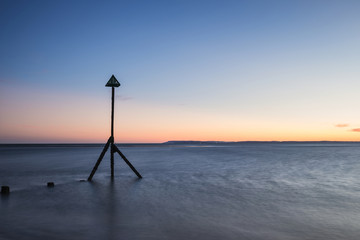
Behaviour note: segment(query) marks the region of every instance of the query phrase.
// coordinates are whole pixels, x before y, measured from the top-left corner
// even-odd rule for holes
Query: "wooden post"
[[[110,158],[111,176],[112,181],[114,178],[114,152],[118,152],[123,159],[139,178],[143,178],[140,174],[132,165],[114,144],[114,99],[115,87],[119,87],[121,85],[120,84],[117,80],[113,74],[105,86],[108,87],[112,87],[111,108],[111,135],[107,142],[96,163],[91,173],[88,178],[88,181],[91,181],[96,171],[104,156],[106,152],[110,145]]]
[[[114,143],[114,87],[112,87],[112,95],[111,118],[111,137],[112,141],[111,142],[110,155],[111,175],[111,179],[115,178],[114,177],[114,153],[113,149]]]
[[[10,192],[10,187],[8,186],[1,186],[1,194],[4,195],[8,195]]]
[[[47,187],[51,188],[55,186],[54,182],[47,182]]]

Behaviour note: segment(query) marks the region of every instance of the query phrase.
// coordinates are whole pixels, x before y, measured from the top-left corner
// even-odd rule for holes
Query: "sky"
[[[105,143],[110,135],[111,89],[104,86],[113,73],[122,85],[116,89],[115,106],[115,143],[156,143],[171,140],[232,141],[360,141],[360,1],[341,0],[261,1],[200,0],[88,1],[38,1],[0,0],[0,143]]]

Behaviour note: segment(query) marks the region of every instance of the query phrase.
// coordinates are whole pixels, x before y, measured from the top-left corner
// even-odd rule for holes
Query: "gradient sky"
[[[360,1],[333,0],[319,1],[257,1],[198,0],[164,1],[35,1],[0,0],[0,143],[10,143],[105,142],[110,135],[110,101],[111,89],[103,87],[113,73],[122,85],[116,89],[115,120],[115,142],[162,142],[170,140],[272,141],[297,140],[301,141],[322,140],[360,141]]]

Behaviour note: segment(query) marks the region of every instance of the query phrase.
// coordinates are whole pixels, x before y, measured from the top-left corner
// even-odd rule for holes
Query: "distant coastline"
[[[350,144],[354,143],[355,144],[360,143],[360,141],[299,141],[204,141],[182,140],[172,140],[167,142],[157,143],[116,143],[122,146],[127,147],[138,146],[136,147],[143,146],[148,146],[146,147],[152,146],[156,147],[157,146],[163,146],[186,145],[198,146],[205,145],[230,145],[253,144]],[[105,143],[0,143],[1,147],[59,147],[103,147]]]
[[[191,140],[187,141],[168,141],[163,143],[163,144],[174,145],[185,145],[192,144],[196,145],[209,144],[235,144],[254,143],[311,143],[309,144],[318,143],[360,143],[360,141],[325,141],[327,140],[321,141],[194,141]]]

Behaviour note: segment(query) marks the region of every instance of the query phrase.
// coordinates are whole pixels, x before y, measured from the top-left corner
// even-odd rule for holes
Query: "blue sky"
[[[35,118],[48,110],[44,102],[57,107],[62,115],[70,115],[74,111],[67,101],[61,102],[62,98],[74,101],[101,102],[107,103],[109,91],[102,88],[111,74],[115,74],[122,85],[117,94],[124,110],[141,111],[160,109],[161,119],[167,123],[173,121],[174,111],[183,113],[175,126],[169,125],[166,131],[155,117],[150,125],[139,122],[145,133],[148,128],[159,128],[159,136],[151,141],[184,138],[168,130],[183,124],[180,128],[191,133],[188,138],[234,140],[239,133],[238,140],[269,140],[306,139],[298,131],[307,132],[315,139],[360,139],[351,129],[360,126],[360,115],[356,113],[360,72],[359,68],[360,58],[360,1],[105,1],[2,1],[0,5],[0,97],[1,130],[25,127],[26,118],[18,119],[22,110],[10,117],[9,111],[14,112],[23,102],[36,109],[30,121],[32,126],[37,125],[38,131],[42,130],[43,122]],[[32,141],[30,137],[5,133],[1,141]],[[195,136],[190,135],[210,118],[218,119],[217,123],[211,123]],[[36,141],[67,141],[52,134]],[[338,132],[333,126],[340,123],[349,125],[349,131]],[[101,110],[90,106],[86,114],[94,113],[83,120],[94,117]],[[148,119],[147,115],[136,113],[132,117]],[[224,124],[236,129],[232,135],[230,129],[221,129]],[[150,141],[140,137],[128,141]],[[280,136],[268,129],[278,128]],[[219,129],[208,136],[208,129]],[[192,121],[195,117],[200,120],[190,127]],[[133,128],[130,123],[123,123],[129,130]],[[87,141],[85,137],[70,141]],[[266,132],[263,139],[258,131]],[[79,128],[79,122],[71,126]]]

